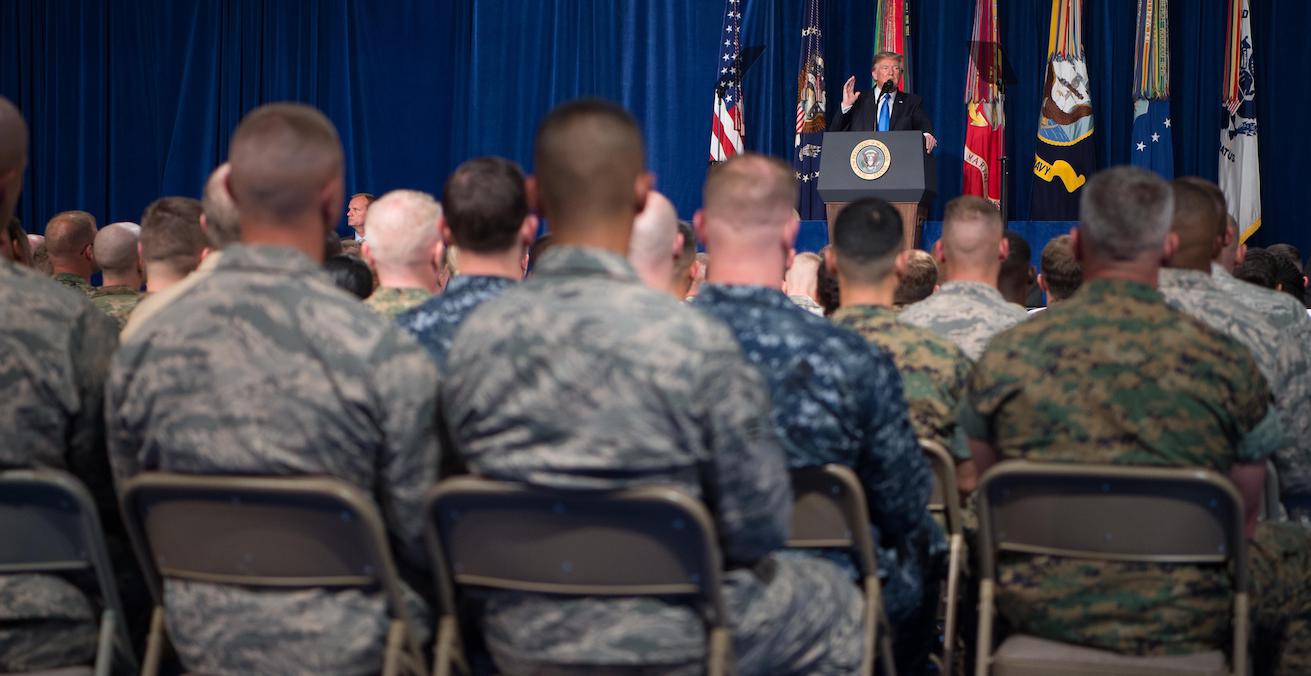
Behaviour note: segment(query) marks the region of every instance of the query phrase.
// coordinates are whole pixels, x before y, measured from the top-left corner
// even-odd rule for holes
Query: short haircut
[[[347,202],[354,200],[355,198],[362,197],[366,199],[366,204],[370,205],[378,199],[375,195],[367,192],[358,192],[353,194],[348,198]]]
[[[938,283],[939,273],[937,263],[933,256],[922,250],[912,249],[908,257],[904,274],[894,293],[894,305],[908,305],[924,299],[931,295]]]
[[[823,308],[825,316],[831,316],[840,306],[840,286],[838,277],[829,270],[827,265],[819,264],[816,270],[816,301]]]
[[[338,254],[329,257],[325,260],[323,268],[336,286],[362,300],[373,293],[373,279],[372,272],[364,261],[352,255]]]
[[[1293,296],[1305,307],[1305,284],[1302,273],[1294,259],[1290,256],[1271,251],[1272,247],[1267,249],[1274,261],[1274,267],[1275,281],[1280,290]]]
[[[1028,275],[1031,267],[1032,251],[1028,242],[1020,233],[1006,228],[1004,235],[1008,243],[1008,254],[1001,265],[999,284],[1009,282],[1022,285],[1028,283]]]
[[[108,224],[97,232],[94,243],[94,259],[103,272],[109,275],[118,275],[133,272],[137,266],[139,261],[138,246],[141,235],[140,227],[132,223],[119,222]]]
[[[874,56],[871,62],[871,71],[880,62],[886,60],[895,60],[899,66],[903,64],[904,60],[904,56],[896,52],[888,51],[879,51]]]
[[[1304,270],[1300,252],[1294,245],[1285,243],[1278,243],[1267,247],[1267,250],[1273,254],[1289,259],[1300,272]]]
[[[534,172],[541,204],[554,229],[566,228],[592,217],[635,216],[637,209],[634,188],[638,179],[646,170],[642,134],[635,120],[624,109],[613,103],[598,99],[580,99],[559,106],[546,115],[537,128],[534,144]]]
[[[1071,296],[1082,285],[1082,269],[1073,252],[1072,239],[1069,235],[1061,235],[1048,241],[1041,254],[1040,267],[1050,296],[1057,300],[1062,300]]]
[[[79,210],[71,210],[58,213],[49,220],[46,227],[47,249],[52,257],[65,257],[78,254],[88,245],[93,244],[97,229],[96,218],[88,212]]]
[[[1085,254],[1113,261],[1130,261],[1161,248],[1169,231],[1173,207],[1173,196],[1169,184],[1155,173],[1132,166],[1120,166],[1105,170],[1093,176],[1084,187],[1079,206],[1080,228]]]
[[[290,221],[313,209],[325,185],[342,176],[343,152],[337,132],[331,122],[319,111],[301,104],[278,103],[259,107],[245,117],[234,132],[229,151],[231,196],[243,218],[250,215],[277,223]]]
[[[782,226],[794,217],[798,191],[794,170],[777,159],[751,152],[735,156],[709,170],[703,191],[704,212],[707,220],[730,225],[736,230],[761,226]]]
[[[142,257],[145,262],[163,264],[181,274],[186,274],[198,267],[207,242],[200,225],[200,218],[204,211],[200,201],[187,197],[171,196],[158,199],[147,206],[142,216],[141,249]]]
[[[675,207],[664,195],[654,191],[649,191],[644,209],[635,217],[627,254],[628,258],[643,276],[654,266],[658,269],[672,262],[671,256],[678,232],[678,217]]]
[[[880,282],[892,273],[896,258],[903,245],[902,219],[899,213],[887,202],[878,198],[864,198],[848,204],[835,219],[832,231],[832,246],[839,271],[846,280],[868,284]]]
[[[1223,197],[1218,188],[1203,179],[1192,177],[1181,177],[1170,182],[1173,201],[1171,231],[1176,234],[1179,240],[1178,248],[1172,257],[1173,264],[1179,267],[1206,267],[1215,255],[1216,247],[1224,233],[1226,214],[1224,210]]]
[[[436,245],[441,240],[438,225],[442,215],[442,206],[429,194],[411,190],[396,190],[389,192],[372,204],[366,215],[365,227],[368,234],[368,247],[376,265],[381,269],[404,270],[431,263]]]
[[[967,262],[973,265],[991,264],[996,259],[998,247],[1005,231],[1000,212],[994,204],[978,196],[962,195],[949,201],[945,208],[941,240],[948,259]]]
[[[676,279],[686,275],[691,266],[693,261],[697,259],[697,242],[694,229],[690,223],[681,219],[677,221],[678,231],[682,236],[682,246],[678,251],[674,263],[674,275]]]
[[[524,174],[516,163],[499,157],[480,157],[466,161],[456,168],[446,182],[443,192],[443,204],[445,219],[455,245],[475,253],[493,253],[507,250],[516,243],[518,232],[529,212]]]
[[[240,240],[240,218],[228,190],[226,183],[230,166],[226,161],[212,172],[204,187],[201,201],[205,222],[205,236],[209,246],[217,250]]]
[[[1269,289],[1275,289],[1277,282],[1277,264],[1275,255],[1262,248],[1254,247],[1247,250],[1243,263],[1237,266],[1232,275],[1241,280]]]
[[[529,248],[528,257],[528,266],[530,271],[535,268],[542,256],[555,245],[555,241],[549,232],[537,238]]]

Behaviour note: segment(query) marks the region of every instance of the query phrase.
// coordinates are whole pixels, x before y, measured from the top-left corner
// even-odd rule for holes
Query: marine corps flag
[[[1174,176],[1169,95],[1168,0],[1138,0],[1133,99],[1134,114],[1132,132],[1131,164],[1154,171],[1168,180]]]
[[[899,89],[907,91],[911,82],[910,71],[911,60],[908,51],[910,40],[910,20],[906,8],[906,0],[876,0],[876,15],[874,31],[874,53],[883,51],[894,52],[903,56],[900,79],[896,83]]]
[[[1226,64],[1222,106],[1225,126],[1221,131],[1221,145],[1219,153],[1219,184],[1225,195],[1229,212],[1237,222],[1241,241],[1245,241],[1261,226],[1261,215],[1257,128],[1252,47],[1248,0],[1230,0],[1226,54]]]
[[[966,82],[967,127],[964,151],[962,190],[964,194],[981,196],[1000,207],[1001,191],[1001,173],[1000,160],[1004,153],[1004,101],[1001,87],[1002,67],[997,16],[997,0],[976,0],[974,23]]]
[[[1033,172],[1034,177],[1029,216],[1034,220],[1077,220],[1079,191],[1095,168],[1095,154],[1092,139],[1094,129],[1092,103],[1087,68],[1081,42],[1082,0],[1052,0],[1047,67]]]
[[[798,75],[793,166],[800,187],[797,208],[801,218],[805,220],[822,220],[826,218],[825,204],[817,192],[822,138],[826,125],[825,111],[826,105],[822,34],[819,24],[821,0],[806,0],[801,35],[801,61]]]

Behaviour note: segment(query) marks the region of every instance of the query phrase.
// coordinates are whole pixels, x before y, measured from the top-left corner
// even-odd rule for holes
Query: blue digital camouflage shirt
[[[515,284],[515,280],[494,276],[473,275],[469,276],[457,276],[450,280],[444,291],[421,304],[397,316],[396,321],[409,332],[427,349],[439,366],[443,366],[456,332],[468,315],[484,302],[499,295]]]

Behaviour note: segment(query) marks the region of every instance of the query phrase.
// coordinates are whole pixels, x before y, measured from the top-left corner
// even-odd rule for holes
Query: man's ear
[[[634,183],[634,213],[639,214],[645,209],[648,196],[654,186],[655,178],[651,172],[644,171],[639,174]]]
[[[911,249],[902,249],[897,255],[894,260],[893,269],[893,273],[898,282],[904,278],[909,261]]]
[[[942,240],[940,239],[934,243],[932,253],[935,260],[940,264],[946,263],[945,256],[945,249]]]
[[[823,250],[823,265],[825,266],[825,270],[831,275],[836,275],[837,266],[836,265],[836,258],[833,247],[831,245]]]
[[[371,269],[376,269],[376,266],[374,258],[369,242],[367,240],[361,243],[360,253],[361,257]]]
[[[1084,249],[1084,243],[1080,228],[1076,226],[1070,230],[1069,234],[1071,238],[1071,249],[1075,260],[1083,264],[1087,258]]]
[[[1246,256],[1247,250],[1247,245],[1243,244],[1240,244],[1237,249],[1235,255],[1235,265],[1241,265],[1244,261]]]
[[[1174,232],[1170,232],[1166,236],[1162,246],[1162,261],[1168,261],[1178,249],[1180,240],[1178,234]]]
[[[528,206],[530,212],[539,213],[544,213],[541,202],[538,183],[535,176],[530,175],[525,178],[525,193]]]
[[[999,260],[1004,261],[1009,255],[1010,249],[1009,240],[1003,236],[998,246]]]
[[[453,242],[453,235],[446,218],[443,216],[438,219],[438,227],[440,239],[444,242],[449,243]]]
[[[1039,273],[1036,278],[1037,285],[1044,294],[1050,294],[1047,284],[1045,276],[1041,273]]]
[[[694,231],[698,240],[704,243],[708,242],[707,235],[707,228],[704,213],[704,209],[699,209],[694,213],[693,220],[693,225]]]
[[[519,233],[519,240],[526,251],[533,243],[536,239],[537,233],[539,229],[539,219],[535,214],[529,213],[523,220]]]

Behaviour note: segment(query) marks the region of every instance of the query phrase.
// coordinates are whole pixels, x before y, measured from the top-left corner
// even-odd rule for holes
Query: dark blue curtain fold
[[[558,102],[582,95],[606,97],[629,108],[643,125],[651,168],[684,217],[698,208],[708,149],[711,101],[723,9],[720,0],[291,0],[0,0],[0,93],[18,102],[32,125],[32,156],[19,216],[35,231],[56,211],[84,207],[103,221],[135,220],[149,201],[162,194],[197,195],[208,172],[224,157],[231,132],[243,114],[261,103],[292,99],[317,105],[337,124],[347,155],[347,189],[375,192],[406,186],[436,193],[454,165],[477,154],[501,154],[531,167],[531,138],[538,118]],[[1311,25],[1311,2],[1252,1],[1265,222],[1255,242],[1290,241],[1311,252],[1311,235],[1302,225],[1300,166],[1311,150],[1303,124],[1311,99],[1303,74],[1311,49],[1300,28]],[[1171,5],[1173,139],[1177,174],[1216,178],[1226,0],[1189,0]],[[959,190],[964,129],[964,82],[974,1],[970,0],[911,0],[914,90],[927,98],[938,137],[939,197],[930,218]],[[747,147],[786,159],[792,147],[802,6],[798,0],[743,0]],[[1007,118],[1011,219],[1026,220],[1051,0],[1003,0],[1000,7],[1002,41],[1008,66]],[[1096,0],[1085,3],[1084,39],[1093,87],[1098,161],[1103,165],[1127,162],[1132,114],[1129,96],[1135,0]],[[852,73],[867,87],[874,8],[871,0],[825,0],[823,18],[829,106],[837,107],[842,83]]]

